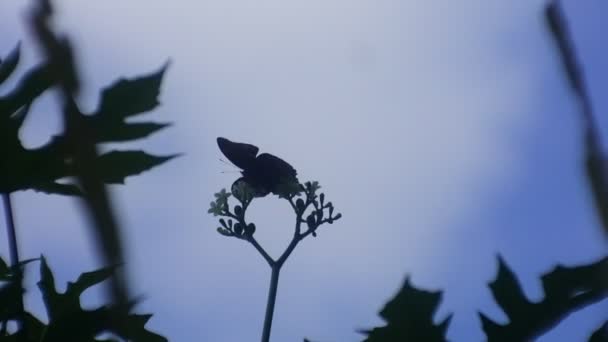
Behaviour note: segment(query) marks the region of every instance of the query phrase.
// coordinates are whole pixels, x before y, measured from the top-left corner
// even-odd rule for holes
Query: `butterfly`
[[[299,184],[297,177],[297,172],[291,165],[280,158],[270,154],[264,153],[258,155],[259,148],[251,144],[234,142],[222,137],[217,137],[217,143],[221,151],[233,164],[241,169],[242,177],[236,180],[232,185],[233,193],[235,188],[240,182],[244,182],[252,188],[255,197],[263,197],[270,193],[281,195],[282,185],[289,184]]]

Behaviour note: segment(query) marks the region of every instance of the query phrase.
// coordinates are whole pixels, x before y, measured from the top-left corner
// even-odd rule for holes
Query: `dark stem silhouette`
[[[245,182],[238,182],[233,187],[233,193],[228,193],[224,189],[215,194],[216,200],[211,203],[211,207],[208,212],[216,216],[227,217],[227,221],[222,218],[218,219],[221,225],[217,230],[222,235],[237,238],[249,242],[260,254],[271,268],[271,275],[261,341],[269,342],[270,338],[277,293],[280,270],[301,240],[310,235],[316,236],[316,232],[319,226],[325,223],[331,223],[341,218],[341,213],[334,214],[334,208],[332,202],[326,202],[324,193],[317,195],[316,192],[320,187],[317,182],[307,182],[303,185],[295,183],[290,185],[288,183],[286,189],[277,188],[280,197],[287,200],[296,215],[295,222],[294,235],[283,253],[275,260],[269,255],[253,236],[256,229],[255,224],[246,222],[245,217],[246,210],[254,198],[258,198],[255,187],[251,187]],[[240,204],[233,207],[231,212],[228,199],[233,194]],[[307,229],[302,232],[302,223],[306,223]],[[307,209],[311,209],[305,219],[304,218]],[[302,196],[304,192],[303,198],[297,198]]]
[[[270,339],[270,334],[271,330],[274,311],[276,300],[279,276],[281,267],[275,264],[271,270],[271,278],[270,282],[265,315],[262,337],[262,342],[268,342]]]
[[[21,291],[23,274],[20,265],[19,266],[20,260],[18,246],[16,229],[10,193],[5,193],[2,195],[6,222],[7,232],[11,265],[13,270],[15,286]],[[17,302],[20,319],[17,320],[18,328],[20,331],[25,323],[23,315],[24,309],[23,298],[22,294],[17,298]]]

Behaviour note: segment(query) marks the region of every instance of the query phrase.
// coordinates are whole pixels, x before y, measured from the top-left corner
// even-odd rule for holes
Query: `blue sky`
[[[58,26],[67,31],[77,47],[85,86],[81,102],[85,110],[95,109],[99,90],[121,76],[131,77],[158,69],[169,57],[172,62],[163,86],[161,106],[149,116],[175,125],[148,140],[134,143],[158,154],[180,152],[186,155],[139,177],[127,179],[127,186],[112,187],[129,246],[129,269],[137,293],[148,297],[140,308],[156,314],[148,326],[175,341],[256,341],[260,335],[270,271],[251,246],[215,233],[216,220],[206,212],[214,192],[230,185],[237,174],[227,173],[214,139],[219,136],[252,143],[287,160],[298,169],[300,180],[318,180],[344,218],[301,243],[281,273],[273,333],[273,341],[300,341],[305,336],[318,341],[360,341],[356,330],[381,324],[376,313],[410,275],[415,286],[446,290],[439,316],[455,312],[448,337],[455,341],[483,340],[476,312],[482,310],[498,320],[506,319],[491,299],[486,283],[496,275],[496,254],[501,253],[519,276],[530,299],[542,298],[539,276],[559,262],[571,265],[598,260],[606,249],[583,177],[581,135],[577,109],[541,15],[545,1],[459,1],[458,6],[444,1],[350,0],[264,1],[224,0],[158,2],[108,0],[103,2],[64,0],[59,7]],[[15,196],[23,257],[45,254],[63,283],[98,265],[74,200],[24,191]],[[608,5],[599,0],[565,3],[597,113],[607,112],[608,51],[603,47]],[[292,216],[287,204],[273,197],[254,202],[249,216],[258,225],[257,237],[273,256],[281,252],[291,236]],[[6,52],[22,39],[24,67],[39,60],[22,20],[27,1],[5,0],[0,3],[0,51]],[[22,135],[27,146],[41,145],[60,128],[52,92],[36,103]],[[606,319],[607,301],[573,316],[540,341],[580,341]],[[34,289],[27,305],[44,312]],[[86,303],[96,303],[98,294],[91,293]],[[608,137],[608,120],[602,120],[603,130]],[[35,290],[33,273],[28,280]]]

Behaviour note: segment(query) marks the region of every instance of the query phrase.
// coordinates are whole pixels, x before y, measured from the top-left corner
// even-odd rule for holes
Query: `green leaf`
[[[17,43],[15,47],[9,54],[5,59],[0,62],[0,84],[2,84],[12,73],[15,69],[20,59],[20,43]]]
[[[440,304],[442,295],[442,291],[429,291],[418,289],[410,284],[409,278],[406,278],[404,285],[394,298],[389,301],[380,312],[380,316],[387,322],[387,325],[362,332],[367,335],[365,342],[429,341],[446,341],[445,335],[451,319],[452,315],[448,315],[441,323],[437,324],[433,323],[433,318]]]
[[[489,286],[496,301],[501,307],[508,317],[510,323],[500,324],[492,320],[483,314],[479,313],[483,329],[487,337],[487,341],[527,341],[534,340],[560,322],[573,311],[608,297],[608,285],[605,281],[605,274],[608,274],[608,257],[589,265],[570,267],[557,266],[554,270],[542,276],[542,281],[545,297],[541,302],[531,302],[524,294],[515,275],[504,261],[499,257],[499,270],[496,278]]]
[[[159,104],[158,99],[162,79],[169,64],[168,61],[159,71],[145,76],[133,79],[121,79],[102,91],[101,103],[96,115],[117,119],[124,118],[152,110]]]
[[[148,170],[178,156],[179,155],[161,156],[154,156],[142,151],[112,151],[98,157],[96,161],[96,169],[101,179],[106,183],[114,183],[123,184],[126,177],[136,175]]]

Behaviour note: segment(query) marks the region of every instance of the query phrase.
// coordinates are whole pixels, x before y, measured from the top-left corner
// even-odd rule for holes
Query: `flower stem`
[[[274,264],[271,269],[271,277],[268,295],[267,304],[264,322],[262,338],[261,341],[264,342],[269,342],[271,329],[274,310],[276,299],[278,283],[281,264]]]

